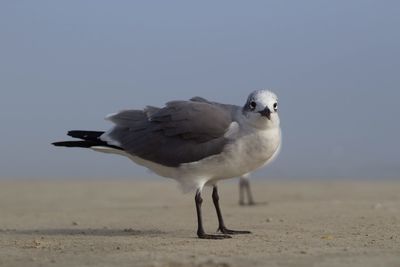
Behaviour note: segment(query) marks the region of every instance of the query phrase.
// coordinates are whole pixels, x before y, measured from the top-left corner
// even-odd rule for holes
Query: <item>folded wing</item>
[[[224,135],[228,130],[233,121],[232,116],[234,110],[230,107],[209,102],[202,99],[193,99],[193,101],[176,101],[170,102],[163,108],[149,107],[144,110],[127,110],[112,115],[107,118],[116,125],[113,129],[102,136],[102,140],[110,140],[116,144],[129,154],[167,166],[176,167],[184,163],[194,162],[213,155],[220,153],[229,141]]]

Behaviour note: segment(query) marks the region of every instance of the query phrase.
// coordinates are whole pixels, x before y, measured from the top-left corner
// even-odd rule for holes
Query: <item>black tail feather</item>
[[[105,132],[97,131],[86,131],[78,130],[68,131],[67,135],[72,137],[74,138],[78,138],[84,140],[88,140],[95,141],[99,140],[99,137]]]
[[[111,145],[100,139],[100,136],[105,132],[97,131],[88,131],[74,130],[68,132],[67,135],[72,137],[75,138],[82,139],[82,141],[66,141],[56,142],[52,143],[52,145],[62,147],[74,147],[89,148],[95,146],[104,146],[113,148],[118,149],[123,149],[117,146]]]
[[[76,147],[89,148],[97,145],[93,142],[89,141],[63,141],[59,142],[56,142],[52,143],[52,145],[62,147]]]

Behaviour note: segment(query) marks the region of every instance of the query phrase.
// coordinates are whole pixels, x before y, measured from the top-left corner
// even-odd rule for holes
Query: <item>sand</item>
[[[220,193],[222,208],[227,226],[234,229],[252,230],[252,235],[238,235],[226,240],[202,240],[195,238],[196,222],[193,194],[183,195],[173,181],[118,181],[0,181],[0,266],[205,266],[386,266],[400,266],[400,182],[388,181],[255,181],[253,185],[255,200],[263,203],[250,207],[238,206],[237,182],[220,182]],[[204,196],[204,209],[205,227],[208,232],[216,232],[217,221],[208,188]]]

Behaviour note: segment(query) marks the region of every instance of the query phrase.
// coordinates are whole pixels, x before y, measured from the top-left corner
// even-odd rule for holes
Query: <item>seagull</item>
[[[187,101],[171,101],[161,108],[149,106],[141,110],[124,110],[107,116],[106,119],[114,124],[112,128],[107,131],[69,131],[67,135],[81,140],[54,142],[54,146],[90,148],[95,151],[126,156],[134,162],[147,168],[158,175],[176,180],[182,187],[183,191],[194,191],[197,217],[197,236],[202,239],[220,239],[229,238],[235,234],[247,234],[252,232],[231,230],[225,226],[219,203],[217,181],[242,176],[264,166],[273,160],[279,152],[281,141],[281,135],[280,122],[278,114],[278,98],[274,93],[268,90],[256,90],[249,95],[244,105],[240,106],[212,102],[200,97],[195,97]],[[202,191],[205,186],[213,187],[212,197],[219,223],[217,234],[208,234],[204,231],[201,207],[203,202]]]

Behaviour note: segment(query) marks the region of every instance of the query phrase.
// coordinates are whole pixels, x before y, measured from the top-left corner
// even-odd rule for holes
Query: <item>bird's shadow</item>
[[[116,236],[151,236],[155,235],[160,236],[158,235],[166,234],[162,231],[154,229],[146,230],[139,230],[128,228],[130,229],[115,229],[103,228],[99,229],[83,228],[62,228],[60,229],[33,229],[19,230],[15,229],[7,230],[0,230],[0,233],[7,234],[33,235],[52,236],[64,235],[77,236],[111,236],[109,237]]]

